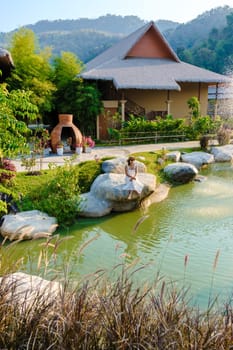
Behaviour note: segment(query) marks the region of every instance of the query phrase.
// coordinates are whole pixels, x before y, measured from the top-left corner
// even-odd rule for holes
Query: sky
[[[0,13],[0,32],[7,32],[29,24],[34,24],[41,20],[75,19],[82,18],[97,18],[106,14],[126,16],[131,15],[138,16],[140,19],[148,21],[156,21],[160,19],[170,20],[181,23],[185,23],[195,18],[204,12],[217,7],[227,5],[233,8],[233,0],[40,0],[13,0],[7,1],[1,0]]]

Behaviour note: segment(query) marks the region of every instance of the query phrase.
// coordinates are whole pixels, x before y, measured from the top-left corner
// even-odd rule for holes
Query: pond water
[[[206,177],[202,182],[196,182],[172,188],[167,199],[160,203],[154,204],[145,212],[138,210],[132,212],[112,215],[97,219],[81,219],[69,230],[61,231],[61,238],[70,237],[59,244],[55,270],[62,269],[68,262],[70,278],[76,278],[103,269],[110,272],[115,265],[124,262],[128,264],[135,263],[134,268],[145,267],[136,273],[135,277],[141,284],[154,281],[158,273],[167,281],[171,281],[180,286],[190,287],[190,294],[192,298],[192,303],[202,306],[206,306],[210,296],[219,295],[219,301],[226,301],[233,290],[233,167],[230,163],[224,164],[218,163],[210,166],[201,173]],[[15,259],[24,256],[25,260],[25,269],[31,273],[35,271],[43,240],[22,242],[14,247],[15,251],[11,259]],[[141,218],[141,222],[135,231],[135,225]]]

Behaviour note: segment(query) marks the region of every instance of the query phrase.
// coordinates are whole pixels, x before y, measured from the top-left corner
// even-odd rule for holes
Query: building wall
[[[206,115],[207,114],[208,98],[208,86],[203,84],[199,88],[199,84],[195,83],[190,84],[186,83],[187,84],[181,84],[181,91],[170,91],[170,92],[157,90],[127,90],[123,93],[126,100],[129,99],[135,102],[144,108],[145,108],[147,114],[151,111],[167,111],[167,105],[166,100],[171,100],[170,108],[170,112],[174,118],[186,118],[189,114],[189,109],[187,103],[188,99],[194,96],[200,98],[201,114]]]
[[[195,96],[200,99],[201,115],[207,115],[208,101],[208,84],[189,83],[185,83],[180,85],[181,87],[181,91],[149,90],[124,90],[124,100],[131,100],[145,109],[145,113],[149,115],[151,111],[156,112],[167,111],[167,99],[171,100],[170,107],[170,114],[175,118],[188,118],[190,114],[190,111],[187,104],[188,99]],[[97,118],[97,138],[102,139],[109,139],[108,128],[115,127],[114,124],[113,116],[118,112],[121,105],[120,100],[107,100],[103,101],[104,107],[104,113]],[[119,91],[119,97],[121,94]]]

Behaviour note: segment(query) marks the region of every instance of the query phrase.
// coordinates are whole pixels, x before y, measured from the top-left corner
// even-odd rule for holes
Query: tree
[[[73,54],[69,52],[62,52],[61,57],[54,58],[54,82],[57,89],[55,96],[54,104],[56,108],[57,113],[70,113],[74,115],[74,122],[80,129],[83,134],[95,136],[96,126],[96,118],[101,110],[102,104],[100,98],[100,94],[96,87],[92,85],[83,83],[82,79],[78,78],[78,75],[81,71],[83,67],[83,63]]]
[[[30,132],[25,122],[25,120],[33,121],[37,116],[38,112],[38,108],[30,102],[30,92],[18,91],[13,91],[9,93],[7,89],[5,83],[0,86],[0,158],[2,159],[6,157],[14,157],[21,153],[21,154],[29,152],[29,147],[27,143],[27,136]],[[16,117],[19,116],[19,119]]]
[[[74,103],[74,109],[75,119],[82,133],[88,135],[95,135],[96,131],[96,121],[97,115],[101,112],[102,108],[102,103],[100,93],[98,89],[94,85],[86,84],[79,84],[77,88]]]
[[[20,89],[26,91],[31,91],[31,99],[32,103],[37,105],[39,110],[40,116],[45,112],[51,111],[52,107],[52,95],[55,90],[55,87],[51,80],[52,76],[52,68],[49,61],[51,56],[51,52],[48,48],[41,51],[40,50],[36,42],[35,34],[30,29],[22,28],[13,35],[9,49],[14,60],[15,68],[12,72],[11,76],[7,79],[9,90],[16,90]]]
[[[200,115],[200,103],[197,97],[195,96],[191,97],[187,102],[188,106],[189,107],[192,120],[196,120]]]
[[[54,82],[57,88],[58,89],[62,89],[67,87],[67,83],[68,85],[72,80],[76,78],[78,74],[82,71],[83,67],[83,63],[74,54],[70,52],[66,52],[62,51],[60,57],[55,57],[53,62],[54,72]]]
[[[73,113],[73,109],[72,107],[75,94],[71,87],[73,81],[77,82],[77,84],[82,81],[76,77],[82,71],[83,65],[73,53],[67,52],[62,52],[60,57],[56,57],[53,62],[54,70],[54,78],[53,80],[57,90],[54,95],[54,102],[55,108],[57,113]]]

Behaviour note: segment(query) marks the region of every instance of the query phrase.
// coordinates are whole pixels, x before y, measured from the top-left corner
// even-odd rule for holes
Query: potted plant
[[[64,152],[70,152],[71,151],[72,143],[72,137],[68,137],[66,140],[66,142],[64,146]]]
[[[78,143],[77,145],[76,143],[75,149],[75,153],[80,155],[81,154],[83,150],[83,146],[82,143]]]
[[[93,140],[91,136],[84,136],[83,139],[83,151],[86,153],[91,153],[92,149],[95,145],[95,141]]]
[[[64,149],[64,144],[60,141],[59,141],[56,147],[57,153],[59,155],[63,155]]]

